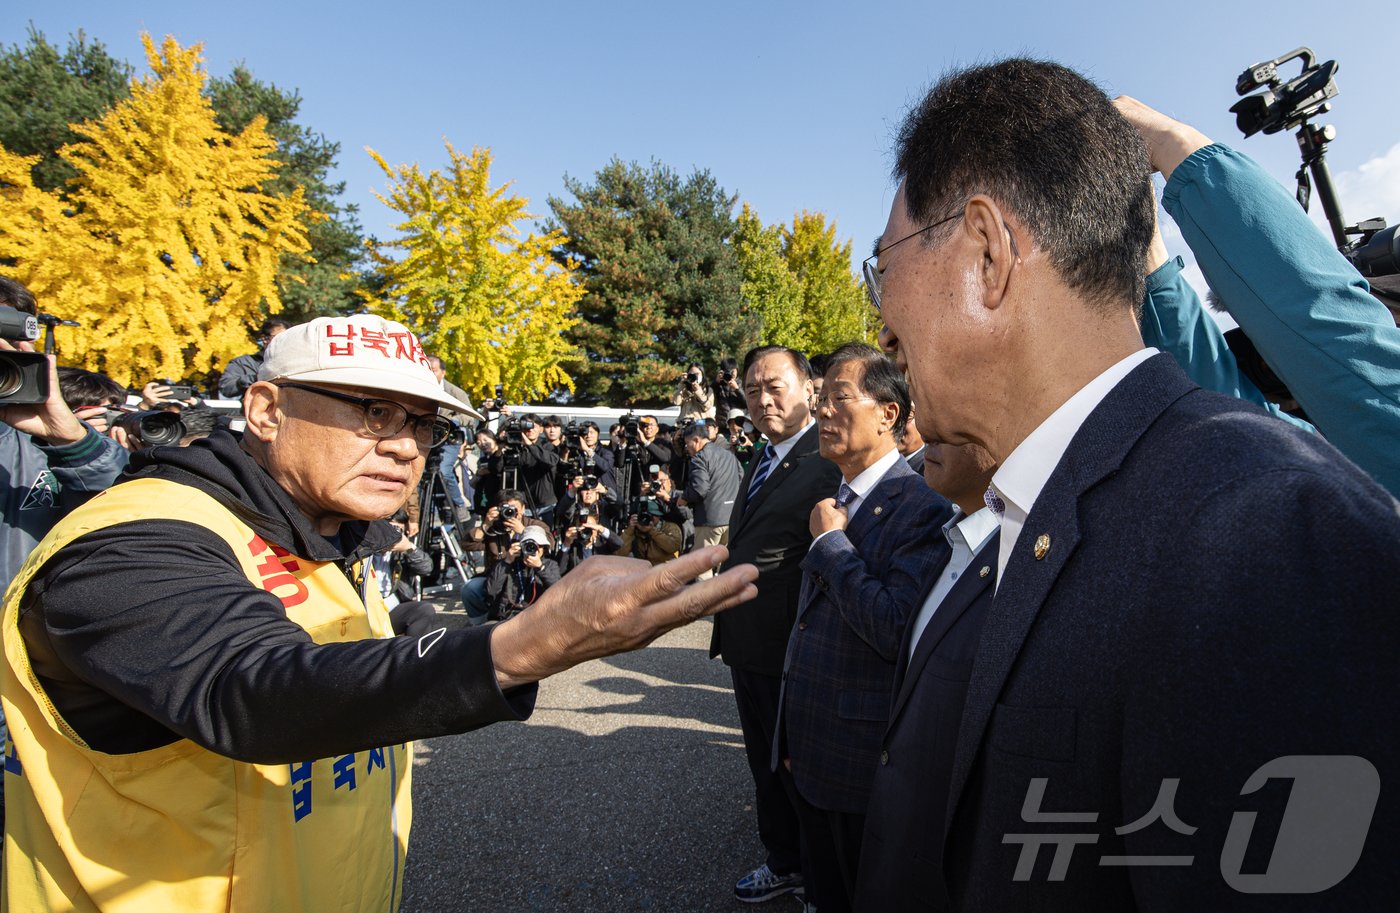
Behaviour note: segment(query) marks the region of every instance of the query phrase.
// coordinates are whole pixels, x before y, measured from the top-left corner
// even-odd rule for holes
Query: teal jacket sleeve
[[[1163,203],[1180,228],[1210,286],[1328,440],[1394,494],[1400,494],[1400,331],[1386,308],[1371,296],[1366,282],[1310,220],[1285,189],[1247,157],[1218,143],[1193,152],[1173,173],[1165,188]]]
[[[1202,308],[1198,295],[1183,276],[1184,260],[1176,256],[1147,276],[1140,328],[1145,344],[1171,354],[1193,381],[1201,387],[1254,403],[1279,418],[1309,431],[1315,431],[1312,425],[1287,414],[1268,400],[1251,380],[1241,372],[1219,326]]]

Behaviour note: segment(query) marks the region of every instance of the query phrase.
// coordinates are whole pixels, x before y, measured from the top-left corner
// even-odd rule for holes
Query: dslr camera
[[[49,396],[49,374],[46,355],[37,352],[3,351],[0,355],[0,405],[15,404],[35,404],[45,402]],[[0,306],[0,338],[13,342],[33,342],[39,336],[39,323],[37,318],[7,306]]]
[[[136,449],[177,444],[189,433],[178,413],[159,410],[149,411],[122,413],[116,417],[114,424],[124,430]]]
[[[522,557],[537,557],[540,551],[540,545],[533,539],[527,538],[520,541],[521,553]]]

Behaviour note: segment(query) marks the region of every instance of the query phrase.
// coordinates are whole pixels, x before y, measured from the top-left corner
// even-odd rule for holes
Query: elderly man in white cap
[[[408,833],[412,739],[455,733],[529,714],[538,680],[586,659],[641,646],[672,627],[753,597],[755,570],[741,567],[691,587],[685,584],[726,557],[723,548],[706,549],[657,568],[630,559],[592,558],[541,597],[531,610],[492,628],[432,631],[417,638],[392,637],[386,610],[362,571],[364,559],[400,538],[386,521],[414,490],[426,453],[447,431],[438,409],[466,410],[435,381],[418,341],[400,324],[362,315],[316,320],[278,335],[243,402],[247,426],[241,440],[222,430],[189,448],[159,448],[136,455],[127,478],[70,515],[37,547],[5,595],[0,689],[13,734],[6,753],[5,899],[10,910],[156,911],[393,910],[399,903]]]

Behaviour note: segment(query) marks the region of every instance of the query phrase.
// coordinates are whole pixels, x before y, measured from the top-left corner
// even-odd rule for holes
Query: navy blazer
[[[1400,598],[1400,507],[1383,489],[1321,438],[1288,426],[1246,403],[1198,389],[1165,353],[1139,364],[1088,416],[1032,507],[982,629],[953,762],[944,864],[954,910],[979,911],[1379,910],[1393,908],[1397,892],[1396,846],[1400,846],[1400,664]],[[1018,873],[1027,834],[1070,834],[1088,842],[1041,848],[1034,870]],[[1374,802],[1350,874],[1327,886],[1329,859],[1348,852],[1359,817]],[[1295,756],[1328,758],[1320,780],[1299,774]],[[1153,811],[1165,790],[1177,827]],[[1265,784],[1275,761],[1296,772]],[[1064,868],[1052,876],[1050,855],[1065,851]]]
[[[928,581],[946,564],[951,550],[940,529],[954,509],[900,458],[870,490],[847,529],[827,534],[816,541],[802,562],[803,578],[796,623],[792,628],[786,652],[773,763],[790,756],[792,774],[800,795],[819,808],[856,814],[864,813],[890,703],[890,695],[899,645]]]
[[[751,562],[759,569],[758,597],[715,616],[710,655],[719,655],[727,665],[776,678],[781,677],[788,637],[796,615],[801,578],[801,563],[812,543],[809,520],[811,510],[818,501],[834,496],[842,478],[839,468],[819,455],[817,426],[814,422],[798,439],[786,457],[774,467],[750,503],[747,498],[748,487],[760,459],[756,453],[745,471],[729,525],[729,557],[723,568]]]
[[[889,718],[871,788],[855,893],[855,909],[864,913],[900,913],[949,909],[941,862],[952,764],[971,671],[984,619],[994,597],[999,538],[995,532],[942,600],[907,661],[913,625],[908,626],[900,648]],[[919,603],[925,601],[943,568],[928,579]]]

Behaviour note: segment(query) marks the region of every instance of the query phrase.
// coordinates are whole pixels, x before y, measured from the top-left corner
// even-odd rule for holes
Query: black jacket
[[[774,468],[750,504],[747,499],[747,487],[759,460],[756,456],[745,473],[730,523],[729,557],[724,567],[751,562],[759,568],[756,599],[716,615],[710,653],[731,666],[777,678],[782,674],[789,634],[795,621],[802,576],[801,563],[812,543],[809,515],[816,502],[834,495],[842,479],[839,467],[819,455],[817,430],[814,423],[797,441],[787,456]]]
[[[304,629],[289,620],[279,599],[249,581],[224,539],[204,528],[185,521],[140,521],[90,532],[55,554],[34,579],[21,605],[20,629],[38,679],[67,723],[94,749],[115,754],[144,751],[187,738],[212,751],[241,760],[275,763],[331,756],[402,741],[466,731],[498,720],[522,718],[533,707],[533,687],[503,697],[495,682],[488,628],[450,630],[426,653],[408,638],[315,645]],[[347,522],[335,543],[318,534],[291,499],[227,432],[218,431],[187,448],[161,447],[133,455],[128,477],[169,479],[207,493],[267,541],[312,561],[338,561],[348,574],[353,563],[396,542],[400,534],[386,522]]]

